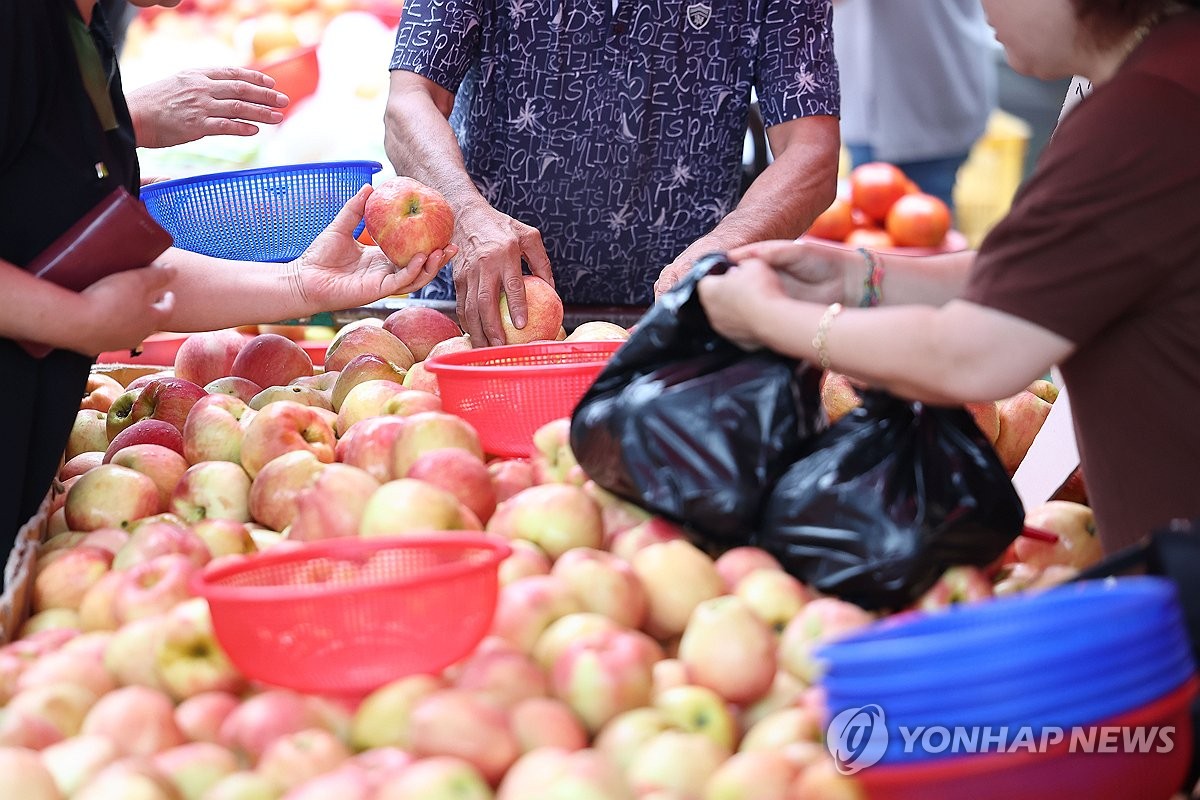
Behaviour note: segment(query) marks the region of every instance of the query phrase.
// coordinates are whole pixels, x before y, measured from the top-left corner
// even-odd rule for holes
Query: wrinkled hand
[[[471,336],[473,341],[497,346],[507,341],[501,324],[499,304],[501,293],[505,294],[512,320],[519,329],[527,319],[527,308],[521,269],[522,258],[528,263],[532,273],[554,285],[550,264],[539,230],[488,207],[475,207],[459,212],[456,219],[455,241],[459,244],[461,255],[455,262],[454,271],[458,321],[463,330]]]
[[[749,244],[732,249],[727,255],[737,264],[754,258],[778,271],[783,290],[793,299],[824,304],[844,301],[847,263],[857,263],[859,257],[855,252],[846,248],[805,241],[776,240]]]
[[[80,295],[85,304],[82,318],[73,327],[78,332],[77,343],[69,349],[92,356],[102,352],[135,348],[150,334],[167,329],[167,322],[175,305],[175,297],[168,287],[175,273],[173,268],[165,265],[154,265],[149,267],[116,273],[99,280],[82,291]]]
[[[128,94],[128,103],[134,122],[139,146],[155,148],[166,147],[193,141],[211,135],[252,136],[260,129],[255,123],[277,124],[284,118],[280,110],[288,105],[287,96],[273,89],[275,79],[253,70],[233,66],[186,70],[160,81],[146,85]]]
[[[363,217],[367,200],[372,190],[368,184],[349,200],[330,224],[298,258],[289,265],[295,290],[307,305],[326,311],[358,307],[390,295],[410,293],[428,284],[442,267],[458,252],[455,244],[428,254],[417,254],[405,265],[392,264],[378,247],[364,245],[355,239],[354,230]]]
[[[704,276],[697,285],[701,303],[712,326],[720,334],[747,350],[757,349],[763,344],[755,328],[764,300],[785,295],[781,275],[764,261],[751,258],[740,262],[723,274]]]
[[[686,260],[678,259],[663,269],[653,287],[655,300],[674,287],[691,269],[693,262],[690,258]]]

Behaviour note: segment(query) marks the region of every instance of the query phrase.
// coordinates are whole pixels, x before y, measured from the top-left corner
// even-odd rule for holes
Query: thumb
[[[348,200],[329,225],[328,229],[343,233],[352,237],[355,229],[364,216],[367,201],[373,190],[369,184],[364,184],[354,196]]]

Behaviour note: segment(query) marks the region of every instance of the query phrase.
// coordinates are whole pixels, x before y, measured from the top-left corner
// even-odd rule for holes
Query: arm
[[[795,119],[769,128],[767,134],[775,159],[750,186],[737,206],[711,232],[688,247],[663,271],[655,285],[656,297],[671,288],[691,267],[695,259],[705,254],[768,239],[793,239],[805,231],[816,217],[834,200],[840,139],[837,119],[829,116],[814,116]]]
[[[284,118],[279,110],[289,105],[287,96],[273,90],[274,78],[254,70],[231,67],[187,70],[127,93],[127,101],[139,146],[154,148],[166,147],[193,141],[211,135],[252,136],[260,130],[254,123],[277,124]]]
[[[847,308],[830,323],[826,338],[826,354],[835,370],[908,398],[942,405],[996,399],[1015,393],[1071,354],[1075,346],[1063,337],[1018,317],[958,299],[937,307],[911,305],[872,309]],[[704,277],[699,286],[701,300],[716,330],[745,346],[761,346],[816,363],[820,360],[813,341],[826,306],[795,300],[788,296],[778,273],[761,260],[748,259],[725,275]]]
[[[461,254],[455,262],[454,275],[459,323],[474,341],[502,345],[505,340],[499,313],[500,292],[506,293],[513,322],[523,328],[527,317],[521,270],[522,256],[533,273],[553,284],[549,261],[539,231],[493,209],[468,176],[455,135],[447,122],[455,96],[431,80],[404,70],[393,70],[385,119],[385,150],[397,173],[410,176],[440,191],[455,211],[455,231],[452,239]]]

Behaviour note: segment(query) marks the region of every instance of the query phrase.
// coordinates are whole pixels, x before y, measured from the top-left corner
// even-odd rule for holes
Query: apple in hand
[[[537,276],[523,275],[522,279],[524,288],[527,312],[527,319],[523,327],[518,327],[512,318],[506,293],[501,292],[500,303],[501,324],[507,344],[518,344],[544,340],[555,340],[564,320],[564,307],[561,299],[552,285]]]
[[[428,357],[432,348],[440,342],[456,337],[463,337],[463,331],[453,319],[432,307],[415,305],[401,308],[391,313],[383,322],[383,328],[398,338],[408,347],[415,361],[421,361]]]
[[[174,371],[176,376],[200,386],[205,386],[213,381],[231,374],[233,365],[237,355],[248,340],[248,337],[235,329],[221,329],[191,334],[185,339],[176,354],[174,362]]]
[[[453,209],[438,191],[410,177],[399,176],[380,183],[367,199],[364,215],[366,229],[389,260],[399,266],[406,266],[414,256],[446,248],[450,244],[455,222]]]

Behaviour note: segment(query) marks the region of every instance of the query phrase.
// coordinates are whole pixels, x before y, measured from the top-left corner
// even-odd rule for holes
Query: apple
[[[404,478],[383,483],[369,498],[362,513],[359,535],[365,537],[386,536],[412,532],[465,529],[465,521],[461,505],[454,495],[429,483],[411,478]]]
[[[81,733],[106,736],[113,740],[122,754],[148,756],[183,743],[184,739],[174,720],[174,705],[168,696],[157,689],[137,685],[118,688],[98,699],[82,721]]]
[[[679,797],[701,797],[707,783],[731,754],[729,750],[702,734],[668,730],[653,736],[633,757],[626,772],[626,778],[636,797],[644,797],[654,791],[663,791]]]
[[[61,800],[62,796],[52,773],[44,764],[36,750],[17,746],[0,746],[0,774],[5,775],[5,789],[7,797],[18,798],[22,800]]]
[[[483,450],[476,430],[461,417],[441,411],[426,411],[404,417],[405,424],[399,431],[393,443],[391,468],[394,476],[404,478],[417,458],[428,451],[449,447],[464,449],[479,459],[483,460]]]
[[[108,462],[133,469],[151,478],[159,489],[160,507],[164,509],[168,508],[173,491],[188,466],[188,461],[177,451],[157,444],[143,443],[126,446],[116,451]],[[125,433],[133,430],[132,426]]]
[[[358,534],[368,501],[381,485],[379,481],[365,470],[347,464],[333,463],[323,467],[306,486],[298,490],[295,496],[295,513],[291,520],[288,538],[294,541],[314,541],[335,537],[354,536]],[[261,476],[270,468],[268,464]]]
[[[725,593],[725,585],[711,558],[687,541],[674,540],[666,542],[650,544],[634,553],[630,563],[641,581],[647,597],[648,610],[645,629],[658,638],[666,638],[683,633],[693,612],[700,603]]]
[[[541,666],[525,653],[515,650],[499,650],[476,652],[468,656],[459,666],[459,670],[454,682],[456,688],[466,690],[502,709],[510,709],[522,700],[534,697],[545,697],[548,692],[548,678]]]
[[[141,385],[136,387],[132,386],[127,386],[125,391],[114,400],[106,415],[106,429],[109,440],[113,439],[117,434],[136,421],[133,414],[136,401],[142,389]]]
[[[497,605],[492,624],[491,632],[512,643],[524,652],[531,653],[538,639],[551,623],[565,615],[583,611],[582,605],[564,580],[552,575],[535,575],[516,580],[502,587],[497,598]]]
[[[355,320],[339,327],[335,332],[329,343],[331,345],[343,336],[360,327],[370,326],[383,328],[384,319],[372,316],[367,316]]]
[[[328,348],[325,359],[325,370],[345,372],[346,368],[359,356],[372,356],[380,363],[388,367],[394,373],[399,373],[401,380],[404,373],[416,360],[411,352],[403,342],[382,327],[372,326],[360,326],[335,339]]]
[[[174,371],[176,376],[203,387],[214,380],[230,375],[237,355],[248,340],[246,336],[235,329],[222,329],[213,331],[199,332],[188,336],[180,346],[174,360]]]
[[[854,383],[846,376],[827,369],[822,376],[819,387],[821,402],[831,424],[835,423],[848,412],[862,405],[862,399]]]
[[[512,318],[506,293],[502,292],[499,300],[501,321],[506,343],[511,344],[519,344],[542,340],[555,340],[564,320],[564,309],[562,301],[552,285],[539,277],[531,275],[522,275],[527,312],[527,319],[523,327],[518,327]]]
[[[364,698],[354,713],[351,724],[350,743],[359,750],[391,746],[407,749],[411,747],[410,729],[409,724],[412,709],[419,700],[446,686],[445,680],[437,676],[417,674],[395,680],[375,690]]]
[[[935,611],[959,604],[977,602],[994,597],[992,582],[982,570],[976,567],[965,565],[957,565],[946,569],[934,584],[924,592],[914,605],[924,611]]]
[[[109,570],[114,557],[110,551],[95,547],[78,546],[63,551],[61,556],[38,571],[33,583],[32,600],[34,612],[52,608],[64,608],[78,610],[87,591],[99,581]]]
[[[587,481],[587,477],[575,458],[569,444],[570,418],[564,417],[545,423],[534,432],[533,439],[535,450],[533,461],[536,483],[563,482],[581,486]]]
[[[653,697],[653,707],[662,712],[663,716],[674,729],[690,733],[697,733],[708,737],[727,751],[732,751],[739,736],[738,723],[727,701],[713,690],[702,686],[686,684],[665,689]]]
[[[586,638],[627,630],[607,616],[591,612],[581,611],[566,614],[551,622],[538,637],[533,646],[531,653],[537,664],[544,670],[550,671],[558,658],[571,645]]]
[[[138,564],[122,572],[126,579],[114,591],[114,613],[119,622],[123,624],[130,621],[163,613],[191,596],[188,583],[192,575],[198,568],[192,559],[183,554],[167,554],[157,556],[146,562]]]
[[[17,632],[17,638],[22,639],[34,634],[57,629],[66,629],[76,634],[82,630],[78,612],[73,609],[58,609],[47,609],[31,615],[20,627]]]
[[[49,746],[41,751],[41,763],[48,769],[62,797],[72,797],[102,769],[120,758],[120,752],[115,744],[107,738],[99,735],[87,735],[68,738]],[[24,798],[29,796],[23,793],[13,796]],[[11,774],[5,773],[7,780]]]
[[[791,792],[791,787],[801,772],[782,753],[763,751],[754,752],[736,753],[719,766],[706,783],[703,794],[704,800],[791,800],[807,795],[796,795]],[[807,796],[818,798],[816,794]]]
[[[220,725],[217,743],[230,749],[249,764],[256,764],[269,745],[282,736],[308,729],[321,727],[320,715],[303,694],[282,689],[267,689],[246,699],[229,713]]]
[[[162,378],[174,377],[172,368],[165,368],[156,370],[156,371],[138,376],[126,385],[126,390],[140,390],[153,381]]]
[[[343,392],[338,401],[338,419],[335,429],[341,437],[356,423],[371,418],[386,415],[388,403],[393,397],[407,392],[400,380],[386,377],[366,379],[356,383]]]
[[[474,766],[488,783],[495,785],[520,754],[519,746],[509,725],[506,713],[474,693],[458,689],[439,689],[419,700],[412,707],[409,721],[412,753],[418,757],[447,756],[460,758]]]
[[[151,478],[132,469],[118,465],[104,464],[78,477],[67,494],[64,506],[67,524],[71,530],[89,531],[105,527],[129,528],[135,520],[158,513],[161,509],[159,489]]]
[[[214,560],[223,556],[250,554],[256,551],[248,526],[243,522],[231,519],[207,518],[196,522],[191,527],[192,532],[203,541]]]
[[[1028,388],[1010,397],[997,401],[997,411],[999,418],[999,432],[994,442],[994,446],[1002,464],[1010,475],[1014,474],[1051,410],[1052,403]],[[1041,381],[1036,388],[1046,394],[1045,388],[1040,385],[1049,382]]]
[[[663,692],[676,687],[693,685],[686,664],[677,658],[663,658],[652,666],[653,690],[653,697],[657,699]]]
[[[652,514],[644,509],[610,492],[589,479],[582,484],[582,488],[596,503],[600,509],[603,523],[605,549],[609,548],[617,535],[651,518]]]
[[[600,320],[595,320],[582,323],[576,327],[565,337],[564,341],[623,341],[628,339],[631,335],[628,329],[611,322]]]
[[[776,635],[768,625],[757,617],[747,604],[736,596],[721,596],[702,601],[696,606],[689,619],[679,644],[679,658],[687,665],[688,673],[696,684],[711,689],[730,702],[741,705],[755,701],[769,690],[776,670]]]
[[[184,450],[182,433],[173,425],[165,421],[147,418],[135,422],[119,432],[112,439],[102,459],[102,463],[110,463],[117,453],[128,447],[140,444],[154,444],[176,452],[182,456]]]
[[[582,637],[567,647],[555,660],[552,671],[554,695],[568,704],[590,732],[595,733],[607,722],[622,712],[651,703],[653,686],[652,663],[661,658],[661,650],[656,643],[639,631],[618,630],[592,634]]]
[[[578,751],[588,746],[588,734],[578,718],[567,704],[555,698],[545,697],[529,697],[514,704],[509,710],[510,726],[523,754],[544,747],[554,747],[569,751]]]
[[[293,383],[286,386],[275,386],[267,387],[250,399],[248,406],[254,410],[259,410],[270,403],[285,400],[332,411],[333,407],[329,393],[313,387]]]
[[[298,450],[309,450],[323,463],[331,463],[335,457],[336,438],[330,423],[323,418],[317,409],[289,401],[281,401],[270,404],[257,412],[245,430],[241,451],[242,466],[252,479],[271,460],[285,453]]]
[[[298,377],[313,374],[314,369],[311,358],[301,345],[290,339],[276,334],[268,333],[255,336],[245,343],[233,362],[230,375],[248,379],[264,389],[273,386],[285,386]]]
[[[550,573],[551,565],[550,559],[540,547],[534,543],[519,539],[508,542],[511,550],[509,555],[501,561],[498,571],[498,581],[501,588],[522,578],[534,575],[546,575]]]
[[[538,543],[553,561],[568,550],[575,547],[599,548],[603,541],[603,520],[598,506],[578,485],[550,483],[534,486],[517,493],[498,505],[486,526],[487,531],[511,539],[521,538]]]
[[[873,621],[872,615],[854,604],[831,597],[821,597],[808,602],[788,624],[781,635],[778,646],[779,665],[807,684],[815,683],[819,676],[820,669],[813,655],[819,645],[827,643],[869,624]]]
[[[125,800],[177,800],[181,795],[166,776],[157,769],[148,757],[128,757],[119,759],[102,768],[91,780],[77,791],[71,800],[111,800],[116,797]]]
[[[1020,561],[1041,567],[1063,565],[1083,570],[1101,560],[1104,554],[1100,541],[1097,536],[1094,514],[1091,508],[1082,504],[1060,500],[1051,500],[1027,510],[1024,522],[1026,526],[1057,535],[1057,542],[1051,543],[1024,536],[1018,537],[1013,544],[1014,553]]]
[[[270,779],[272,783],[286,791],[310,779],[332,770],[350,757],[351,753],[332,733],[321,728],[310,728],[281,735],[266,746],[256,765],[256,771]]]
[[[411,353],[415,361],[422,361],[429,356],[430,351],[437,343],[453,338],[463,336],[463,331],[453,319],[430,306],[412,305],[398,309],[390,314],[383,322],[383,328],[403,342]]]
[[[223,778],[237,771],[240,767],[232,751],[210,742],[189,742],[156,753],[152,758],[153,766],[178,789],[185,800],[201,800],[205,792]]]
[[[249,496],[253,482],[239,463],[221,460],[199,462],[186,469],[172,495],[169,507],[172,512],[186,521],[195,523],[203,520],[222,519],[244,522],[251,520]]]
[[[96,409],[80,409],[76,415],[69,434],[64,456],[69,460],[83,453],[94,452],[103,452],[108,448],[109,438],[107,431],[107,413]]]
[[[391,262],[399,266],[406,266],[415,256],[445,249],[450,245],[455,223],[453,210],[441,193],[429,186],[411,177],[398,176],[385,181],[375,188],[367,200],[364,216],[366,230]]]
[[[287,800],[327,800],[332,797],[341,800],[373,800],[378,783],[348,759],[331,771],[307,779],[293,786],[284,796]]]
[[[563,552],[554,563],[551,572],[565,581],[586,610],[608,617],[621,626],[639,628],[645,619],[647,611],[647,598],[641,582],[628,562],[606,551],[587,547],[574,547]]]
[[[208,394],[224,394],[235,397],[243,402],[247,403],[264,388],[248,378],[231,375],[227,375],[209,382],[204,388]]]
[[[469,451],[455,447],[427,450],[419,455],[409,468],[406,477],[421,480],[449,491],[482,522],[487,523],[496,507],[495,490],[487,467],[482,460]]]
[[[528,459],[507,458],[494,460],[487,464],[495,491],[497,503],[502,502],[522,490],[535,485],[534,467]]]
[[[327,466],[310,450],[300,449],[285,452],[263,465],[254,478],[249,492],[249,512],[255,521],[273,530],[282,531],[290,524],[296,513],[298,494],[313,484],[316,478]]]
[[[183,427],[184,455],[191,464],[212,460],[240,462],[241,446],[245,429],[256,412],[240,399],[232,395],[217,393],[208,395],[194,405]]]
[[[363,469],[382,483],[391,479],[391,452],[395,439],[404,423],[402,417],[380,416],[359,420],[345,429],[336,446],[335,453],[338,461]]]
[[[746,576],[758,570],[769,570],[782,571],[782,567],[774,556],[760,548],[752,546],[741,546],[729,549],[719,555],[715,561],[716,569],[721,576],[728,592],[732,593]]]
[[[484,775],[469,760],[452,756],[433,756],[418,760],[394,776],[386,779],[378,786],[373,800],[492,800],[493,793]]]
[[[737,583],[734,593],[746,606],[776,634],[781,634],[791,620],[796,616],[806,603],[815,598],[816,594],[793,576],[779,569],[770,568],[754,570]]]
[[[1067,501],[1078,503],[1090,506],[1085,479],[1081,467],[1076,467],[1049,499]]]
[[[424,360],[428,360],[441,355],[457,352],[461,352],[473,349],[473,344],[468,333],[464,335],[452,337],[436,344],[432,347]]]
[[[85,392],[79,406],[80,409],[94,409],[106,413],[118,397],[125,391],[125,387],[113,378],[109,376],[97,373],[90,373],[85,387]]]
[[[162,620],[159,614],[135,619],[120,625],[113,633],[104,654],[104,665],[121,686],[135,685],[158,689],[162,689],[155,667],[155,658]]]
[[[216,640],[207,601],[202,598],[191,598],[170,609],[163,618],[155,657],[156,668],[161,685],[177,701],[205,692],[216,691],[237,692],[244,686],[244,680]]]
[[[82,474],[90,469],[103,463],[103,450],[81,452],[66,460],[60,468],[57,476],[58,480],[63,481]]]
[[[739,746],[739,752],[782,752],[791,744],[801,742],[820,743],[823,732],[819,717],[811,708],[797,706],[779,710],[766,715],[747,730]]]
[[[182,431],[187,416],[194,404],[207,394],[202,386],[178,377],[159,377],[148,382],[141,390],[134,401],[130,415],[132,422],[147,419],[156,419],[173,425],[177,430]]]
[[[126,570],[163,555],[176,554],[186,556],[198,569],[209,562],[211,555],[201,539],[184,525],[164,520],[157,520],[151,523],[141,522],[136,526],[126,542],[115,555],[112,566],[114,570]]]
[[[123,584],[125,578],[122,572],[107,571],[83,593],[78,609],[80,625],[83,631],[114,631],[121,625],[115,614],[115,599],[118,587]]]
[[[85,719],[98,699],[90,689],[74,683],[49,683],[18,691],[6,705],[4,714],[0,719],[0,747],[27,747],[38,750],[78,734]]]
[[[176,706],[174,714],[176,725],[188,741],[218,743],[220,728],[224,721],[241,702],[240,698],[231,692],[219,690],[208,690],[196,693],[184,699]]]
[[[622,559],[632,562],[635,553],[652,544],[685,539],[684,529],[662,517],[653,516],[646,520],[613,536],[609,544],[609,550]]]
[[[209,788],[203,796],[202,800],[279,800],[282,792],[270,779],[253,771],[240,770],[222,778]]]
[[[867,800],[866,791],[855,778],[841,774],[836,768],[832,759],[823,758],[802,769],[792,786],[792,796],[800,798],[813,798],[817,800]]]
[[[578,798],[582,800],[635,800],[616,764],[606,754],[592,749],[570,750],[558,747],[541,747],[522,756],[508,772],[498,789],[497,800],[554,800],[558,798]]]

